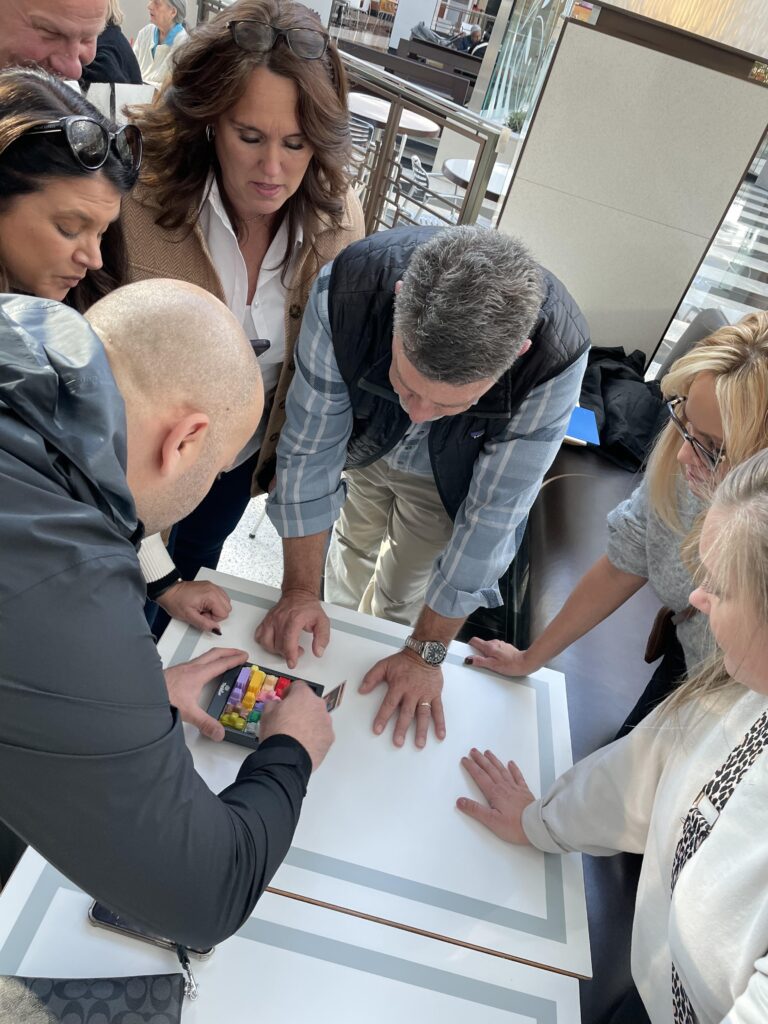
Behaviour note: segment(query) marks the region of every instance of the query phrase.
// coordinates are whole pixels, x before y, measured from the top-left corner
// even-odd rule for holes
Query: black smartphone
[[[152,934],[136,923],[111,911],[101,903],[94,901],[89,908],[88,915],[90,923],[97,927],[104,928],[154,945],[175,952],[178,945],[171,940]],[[211,956],[214,951],[215,947],[204,949],[185,947],[188,953],[198,959],[206,959]]]

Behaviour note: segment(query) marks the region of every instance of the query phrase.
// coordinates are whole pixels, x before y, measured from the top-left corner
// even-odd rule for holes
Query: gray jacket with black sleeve
[[[201,947],[223,940],[242,924],[289,849],[312,767],[300,743],[284,735],[271,738],[245,760],[234,784],[216,796],[195,772],[177,711],[169,705],[161,663],[143,614],[145,590],[135,551],[143,533],[126,480],[126,434],[124,405],[99,338],[76,312],[58,303],[19,296],[0,297],[0,820],[82,888],[117,912],[185,945]]]

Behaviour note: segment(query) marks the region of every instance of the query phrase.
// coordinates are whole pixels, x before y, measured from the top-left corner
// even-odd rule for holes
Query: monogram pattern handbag
[[[0,1021],[16,1024],[180,1024],[185,981],[181,973],[164,975],[138,976],[108,979],[35,979],[8,976],[0,977]]]

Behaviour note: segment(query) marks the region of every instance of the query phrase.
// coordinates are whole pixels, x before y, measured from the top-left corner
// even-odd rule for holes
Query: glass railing
[[[468,5],[457,3],[452,0],[438,0],[432,20],[431,28],[439,34],[446,37],[454,37],[468,33],[470,25],[478,25],[481,30],[481,38],[487,40],[490,36],[495,20],[495,16],[479,11],[468,9]]]
[[[507,133],[495,123],[347,53],[341,53],[351,85],[350,107],[355,153],[352,171],[364,211],[367,234],[401,224],[469,224],[484,220],[490,224],[493,216],[494,174],[498,177],[497,154]],[[438,168],[434,159],[441,152],[460,152],[461,159],[443,159]],[[416,151],[417,140],[423,148],[421,157]],[[453,149],[444,146],[449,140]]]
[[[397,7],[397,0],[333,0],[328,25],[328,30],[331,37],[338,42],[344,40],[386,51],[389,45]]]

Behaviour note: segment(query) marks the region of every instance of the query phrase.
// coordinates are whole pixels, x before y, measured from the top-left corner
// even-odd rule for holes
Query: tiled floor
[[[281,587],[283,565],[281,541],[264,512],[266,497],[262,496],[251,500],[241,522],[225,544],[218,567],[220,571],[275,587]],[[255,532],[253,539],[248,535]]]

